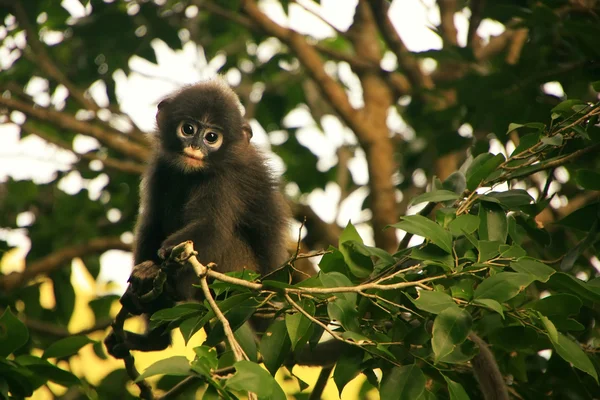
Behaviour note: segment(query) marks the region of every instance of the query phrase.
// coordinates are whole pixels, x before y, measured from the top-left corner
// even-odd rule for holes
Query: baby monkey
[[[269,170],[263,156],[250,142],[252,129],[242,116],[239,98],[220,78],[185,87],[159,103],[156,117],[157,127],[154,155],[143,177],[141,187],[141,206],[135,233],[134,256],[134,269],[129,282],[140,291],[151,290],[153,277],[174,246],[187,240],[193,241],[198,260],[203,264],[216,263],[215,271],[223,272],[238,271],[244,268],[265,274],[281,266],[287,258],[286,244],[288,213],[287,206],[278,188],[278,183]],[[126,331],[126,349],[116,350],[114,335],[110,335],[106,341],[109,353],[122,358],[124,350],[157,350],[166,348],[170,342],[169,334],[157,329],[143,336]],[[179,300],[202,299],[192,285],[198,281],[192,270],[185,270],[176,277],[170,286],[174,289],[169,298]],[[141,305],[129,292],[122,299],[123,306],[133,314],[150,313],[173,304],[155,302],[149,307]]]

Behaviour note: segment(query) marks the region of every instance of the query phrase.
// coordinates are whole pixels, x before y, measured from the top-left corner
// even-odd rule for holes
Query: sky
[[[122,109],[144,130],[153,131],[156,105],[163,97],[181,86],[214,76],[224,63],[224,55],[207,61],[202,50],[189,41],[181,50],[173,51],[163,41],[155,40],[152,44],[157,57],[157,65],[135,56],[130,61],[131,73],[127,75],[121,71],[115,72],[116,90]],[[32,179],[38,183],[51,181],[57,170],[67,171],[76,158],[71,152],[55,147],[32,135],[20,141],[18,127],[0,116],[0,182],[10,177],[17,179]],[[337,163],[336,149],[343,145],[357,143],[354,135],[336,116],[328,115],[321,121],[324,131],[320,131],[306,107],[299,107],[286,115],[284,125],[299,127],[297,134],[298,141],[318,157],[317,168],[327,170]],[[439,23],[440,17],[434,0],[396,0],[391,5],[390,18],[409,50],[418,51],[441,48],[442,41],[430,28]],[[359,209],[369,190],[365,187],[356,191],[338,206],[340,191],[338,185],[332,182],[324,190],[318,189],[307,196],[307,201],[323,220],[344,225],[350,220],[357,222],[358,229],[367,244],[372,244],[372,230],[365,222],[370,219],[370,211]],[[267,15],[280,24],[320,39],[334,35],[334,29],[300,5],[290,4],[288,17],[276,0],[262,0],[259,5]],[[319,4],[305,0],[297,0],[306,8],[311,10],[340,30],[346,30],[352,22],[355,1],[344,2],[344,7],[339,6],[341,0],[321,0]],[[98,281],[113,280],[119,282],[122,291],[129,275],[132,259],[129,253],[114,250],[107,252],[101,257],[102,271]],[[108,181],[107,175],[101,174],[93,180],[83,179],[76,170],[60,180],[59,188],[72,195],[86,186],[92,199],[97,199]],[[25,89],[42,106],[62,107],[67,94],[66,88],[60,88],[51,95],[47,93],[47,81],[38,77],[33,77]],[[285,132],[266,132],[258,121],[251,121],[254,134],[253,142],[267,153],[273,168],[281,174],[285,167],[277,156],[270,152],[270,143],[285,140]],[[358,80],[345,63],[327,65],[336,69],[346,88],[351,104],[358,107],[362,104],[362,91]],[[355,182],[365,185],[368,181],[367,164],[363,153],[360,149],[348,165]],[[8,231],[0,229],[0,238],[5,238],[26,252],[30,245],[24,230]],[[504,27],[495,21],[484,20],[477,31],[485,41],[503,32]],[[63,0],[61,4],[76,19],[91,13],[91,6],[85,7],[77,0]],[[468,9],[455,15],[459,45],[465,45],[468,25]],[[275,38],[256,47],[257,57],[267,59],[277,52],[281,45]],[[98,147],[98,142],[90,137],[79,135],[74,139],[74,151],[81,153]],[[412,133],[394,109],[390,109],[387,124],[395,131]],[[101,81],[96,81],[88,91],[100,106],[106,106],[108,102]],[[0,46],[0,71],[10,65],[12,54]],[[392,53],[387,53],[382,62],[382,68],[396,69],[396,59]],[[234,86],[240,81],[240,72],[234,70],[224,74],[227,81]],[[61,40],[60,33],[48,32],[41,38],[50,45]],[[32,215],[23,212],[18,219],[19,225],[24,227],[32,222]],[[425,70],[435,69],[435,60],[426,59],[421,63]],[[23,48],[25,41],[24,35],[18,35],[13,39],[18,48]],[[563,89],[550,82],[546,91],[560,94]],[[412,179],[422,186],[426,185],[426,177],[417,173]],[[16,111],[9,116],[17,124],[26,118]],[[108,216],[112,221],[120,218],[119,210],[110,210]],[[192,18],[199,10],[194,6],[189,6],[185,13]],[[297,190],[292,183],[284,188],[291,195]],[[129,231],[121,239],[131,242],[133,235]],[[492,147],[492,152],[506,151],[498,144]],[[130,5],[127,12],[136,13],[135,5]],[[470,134],[468,126],[464,126],[461,133]],[[84,117],[86,112],[81,112],[77,117]],[[0,38],[7,34],[0,30]],[[127,264],[128,268],[114,266]],[[409,213],[418,212],[414,207]]]

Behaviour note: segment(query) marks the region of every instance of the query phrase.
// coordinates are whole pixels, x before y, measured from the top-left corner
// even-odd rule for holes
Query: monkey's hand
[[[168,260],[170,257],[173,250],[175,246],[171,245],[166,245],[162,244],[164,245],[158,250],[158,256],[163,260]]]
[[[151,314],[160,309],[170,307],[175,303],[169,294],[172,291],[168,288],[167,280],[168,276],[162,268],[151,261],[145,261],[135,266],[128,281],[129,285],[125,293],[121,298],[121,303],[125,309],[134,315],[138,315],[146,313]]]

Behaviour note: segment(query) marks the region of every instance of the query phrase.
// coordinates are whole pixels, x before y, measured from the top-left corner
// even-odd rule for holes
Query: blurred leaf
[[[388,399],[411,400],[417,399],[425,391],[426,377],[417,365],[413,364],[400,367],[395,367],[388,373],[384,375],[381,386],[380,393],[381,399]]]
[[[21,347],[29,340],[29,333],[26,327],[19,319],[14,316],[10,308],[5,310],[0,318],[0,356],[5,357]]]
[[[80,336],[71,336],[57,341],[52,344],[45,349],[43,356],[43,358],[58,358],[67,357],[77,353],[81,348],[90,343],[94,343],[95,341],[90,339],[86,336]]]
[[[576,173],[575,180],[576,178],[577,183],[586,189],[591,190],[596,190],[596,191],[600,190],[600,173],[592,170],[584,169],[579,169]]]
[[[80,380],[70,372],[66,371],[43,359],[29,355],[24,355],[17,357],[16,361],[35,373],[37,377],[41,377],[63,386],[68,387],[79,384]]]

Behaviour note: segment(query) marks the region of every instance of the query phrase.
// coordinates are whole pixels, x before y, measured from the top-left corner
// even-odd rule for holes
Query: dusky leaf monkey
[[[280,266],[287,260],[288,208],[264,157],[250,142],[252,135],[251,127],[243,118],[239,98],[225,82],[218,78],[186,87],[160,102],[156,116],[157,128],[153,157],[143,177],[141,187],[141,207],[135,232],[134,267],[130,281],[139,293],[149,290],[163,260],[167,258],[172,247],[187,240],[192,240],[200,263],[216,263],[215,271],[226,272],[248,269],[264,275]],[[181,270],[168,287],[175,288],[168,296],[161,296],[162,300],[142,305],[129,289],[121,301],[134,314],[150,313],[173,304],[171,300],[201,299],[200,293],[192,286],[197,280],[192,270]],[[154,330],[145,335],[126,332],[126,348],[116,349],[113,334],[106,341],[109,352],[118,357],[128,350],[159,350],[167,347],[171,341],[168,332]]]
[[[198,281],[192,269],[180,269],[167,286],[172,291],[149,303],[141,303],[138,295],[149,292],[160,267],[174,246],[187,240],[193,240],[198,260],[204,264],[214,261],[219,272],[239,271],[244,267],[264,275],[278,268],[286,261],[287,225],[289,211],[263,156],[250,142],[252,130],[242,116],[240,101],[231,88],[219,78],[186,87],[160,102],[156,116],[157,130],[154,147],[154,155],[143,177],[141,188],[141,207],[135,234],[134,259],[135,267],[130,278],[131,285],[121,301],[126,309],[133,314],[150,314],[162,308],[172,306],[176,300],[202,299],[200,294],[192,285]],[[483,340],[472,332],[471,338],[481,349],[473,361],[474,370],[487,400],[504,400],[508,398],[505,385],[492,354]],[[147,351],[164,349],[170,344],[170,336],[165,325],[142,335],[125,331],[125,343],[118,343],[112,333],[106,340],[108,351],[115,357],[125,357],[129,350]],[[300,352],[296,358],[297,363],[308,365],[333,365],[348,345],[335,341],[322,343],[314,351]]]

